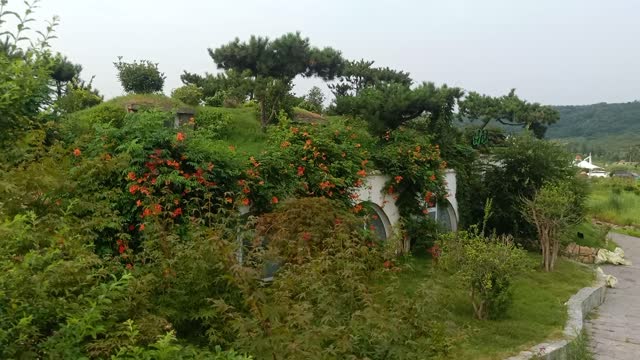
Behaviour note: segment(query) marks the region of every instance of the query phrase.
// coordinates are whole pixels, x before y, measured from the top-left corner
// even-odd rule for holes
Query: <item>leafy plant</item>
[[[513,277],[529,267],[529,262],[525,251],[517,247],[513,242],[512,238],[504,236],[485,238],[476,227],[469,231],[461,231],[457,233],[445,234],[440,241],[442,252],[441,261],[445,268],[455,271],[464,285],[469,290],[475,317],[480,320],[501,318],[505,316],[512,301],[511,285]]]
[[[171,94],[171,97],[181,101],[185,104],[195,106],[199,105],[203,98],[203,93],[201,89],[194,85],[187,85],[174,89]]]
[[[407,218],[412,215],[417,216],[424,216],[427,212],[427,207],[434,206],[438,198],[444,199],[443,172],[447,165],[440,157],[440,149],[438,144],[434,145],[431,138],[422,132],[409,128],[402,127],[394,131],[390,131],[385,134],[378,149],[374,153],[373,158],[377,168],[391,177],[387,185],[386,190],[394,199],[400,209],[401,215]]]
[[[115,62],[114,65],[118,72],[118,78],[123,88],[127,92],[132,92],[137,94],[161,92],[163,88],[166,76],[158,70],[158,64],[147,60],[134,61],[133,63],[127,63],[122,61],[122,57],[118,57],[118,62]]]
[[[324,107],[324,103],[325,97],[320,88],[314,85],[309,91],[307,95],[305,95],[304,99],[298,106],[309,111],[317,113],[322,113]]]
[[[576,196],[571,187],[571,183],[566,183],[546,184],[536,193],[532,199],[523,199],[523,213],[528,220],[536,227],[540,246],[542,253],[542,266],[545,271],[553,271],[560,250],[562,234],[569,226],[574,225],[583,220],[582,214],[576,211],[575,205],[576,201]]]
[[[346,210],[335,212],[341,205],[323,198],[310,198],[285,203],[272,214],[267,214],[258,220],[260,234],[266,235],[274,249],[286,259],[269,287],[258,290],[249,300],[253,307],[249,314],[239,312],[228,306],[226,316],[231,319],[232,328],[238,329],[238,335],[233,347],[253,354],[257,359],[286,358],[324,359],[329,358],[418,359],[446,354],[452,343],[443,325],[433,319],[433,309],[426,305],[431,303],[428,286],[421,288],[415,297],[406,298],[395,288],[374,286],[385,276],[394,276],[388,256],[393,256],[390,243],[378,244],[362,236],[362,231],[354,231],[354,225],[360,221]],[[256,259],[271,258],[269,252],[257,255]]]

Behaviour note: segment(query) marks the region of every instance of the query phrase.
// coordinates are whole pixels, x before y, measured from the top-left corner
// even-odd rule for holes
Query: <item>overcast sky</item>
[[[160,64],[160,68],[167,76],[165,93],[180,85],[179,75],[185,70],[193,72],[214,72],[216,68],[206,51],[208,47],[216,47],[238,37],[245,40],[252,34],[275,37],[287,32],[300,31],[316,46],[330,46],[342,51],[346,58],[375,60],[377,65],[408,71],[416,82],[433,81],[493,95],[502,95],[514,87],[524,99],[549,104],[584,104],[600,102],[625,102],[640,99],[640,0],[414,0],[410,1],[352,0],[170,0],[43,0],[36,18],[40,20],[56,13],[62,19],[53,47],[84,67],[84,77],[96,75],[94,83],[107,98],[123,94],[112,64],[120,54],[126,60],[149,59]],[[299,94],[322,82],[297,79],[295,91]],[[10,0],[15,9],[21,1]]]

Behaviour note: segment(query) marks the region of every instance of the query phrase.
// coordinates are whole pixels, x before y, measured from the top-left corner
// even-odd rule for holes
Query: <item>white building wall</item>
[[[455,213],[456,224],[459,220],[458,201],[456,196],[457,188],[457,179],[455,170],[451,169],[447,169],[445,172],[445,187],[447,191],[447,198],[451,204]]]
[[[380,174],[366,176],[364,185],[357,190],[358,198],[357,202],[370,202],[376,204],[383,210],[387,217],[392,228],[397,224],[400,219],[399,209],[398,208],[392,194],[388,194],[384,188],[391,176]],[[447,198],[451,204],[455,213],[456,225],[459,219],[458,204],[456,197],[457,182],[455,170],[449,169],[445,171],[445,187],[447,191]],[[392,233],[394,229],[388,229],[387,234]]]
[[[387,193],[385,190],[385,186],[390,179],[390,176],[379,174],[377,175],[370,175],[365,178],[364,185],[359,188],[357,192],[359,197],[356,202],[358,203],[367,201],[378,205],[385,213],[392,227],[396,225],[400,218],[399,210],[392,195]]]

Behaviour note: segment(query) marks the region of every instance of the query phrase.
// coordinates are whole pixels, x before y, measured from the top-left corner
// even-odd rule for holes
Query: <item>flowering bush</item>
[[[425,215],[427,206],[434,206],[437,199],[445,196],[442,176],[447,164],[440,157],[439,145],[433,145],[429,137],[418,131],[408,128],[400,128],[392,132],[387,132],[383,138],[383,142],[380,148],[376,152],[373,158],[376,164],[383,172],[393,176],[387,185],[387,191],[392,194],[396,194],[397,203],[403,216],[412,215]]]
[[[363,179],[372,168],[368,159],[373,141],[372,137],[356,124],[350,125],[342,121],[331,121],[327,124],[319,125],[290,124],[285,118],[280,124],[269,128],[270,148],[262,154],[251,159],[251,166],[245,171],[247,180],[243,185],[247,187],[246,194],[252,205],[263,211],[272,208],[274,198],[281,199],[292,197],[325,196],[350,206],[353,201],[353,189],[363,185]]]

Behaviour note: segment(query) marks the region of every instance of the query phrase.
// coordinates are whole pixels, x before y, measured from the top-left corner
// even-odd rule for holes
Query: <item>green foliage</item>
[[[247,171],[247,196],[256,209],[269,209],[274,201],[274,196],[278,199],[285,199],[291,197],[322,196],[339,200],[346,205],[352,204],[354,189],[363,185],[363,179],[372,166],[369,162],[369,152],[374,140],[358,123],[348,124],[340,120],[333,120],[325,125],[290,125],[287,119],[283,117],[280,124],[269,129],[269,150],[255,157],[251,167]]]
[[[442,262],[445,268],[456,271],[470,292],[475,317],[482,320],[504,317],[513,301],[512,282],[514,277],[531,266],[525,251],[517,247],[509,237],[498,237],[484,238],[476,228],[468,232],[464,231],[453,234],[444,235],[440,242],[443,249]]]
[[[623,226],[628,225],[640,227],[640,207],[637,206],[640,199],[640,195],[637,190],[638,186],[632,180],[624,179],[614,179],[598,179],[592,182],[592,186],[593,190],[589,196],[587,206],[589,215],[599,220]]]
[[[362,229],[362,220],[357,218],[345,205],[324,197],[312,197],[300,199],[291,199],[276,207],[275,211],[260,216],[256,223],[257,236],[265,238],[276,259],[299,264],[308,261],[319,253],[326,251],[328,245],[324,241],[330,241],[332,235],[339,231],[347,235]]]
[[[214,106],[218,107],[222,106],[225,99],[229,99],[238,103],[244,102],[247,98],[253,99],[254,94],[255,80],[249,71],[237,71],[230,69],[222,73],[219,73],[214,75],[207,73],[203,76],[196,74],[185,72],[181,75],[182,82],[186,85],[194,85],[202,90],[204,101],[207,106]]]
[[[611,226],[605,226],[597,225],[588,220],[586,220],[581,223],[569,227],[563,235],[562,244],[575,243],[582,246],[607,249],[613,252],[617,245],[613,240],[608,239],[607,235],[611,230]],[[582,236],[578,236],[578,232],[582,234]],[[616,231],[620,231],[620,229],[616,229]]]
[[[482,129],[488,124],[493,121],[503,125],[514,126],[520,126],[532,131],[535,136],[539,138],[543,138],[548,126],[558,121],[559,115],[555,109],[549,106],[544,106],[537,103],[530,103],[519,98],[515,93],[515,89],[512,89],[508,94],[501,97],[492,97],[474,92],[470,92],[459,104],[459,113],[462,118],[470,119],[471,121],[478,120],[483,122]]]
[[[437,87],[432,83],[424,83],[414,88],[400,83],[392,82],[364,88],[355,95],[342,95],[336,97],[334,111],[340,114],[363,117],[369,123],[372,131],[377,134],[383,134],[386,130],[395,129],[409,121],[425,115],[433,122],[445,122],[450,123],[453,118],[453,112],[457,99],[461,97],[463,93],[460,88],[450,88],[445,85]]]
[[[403,229],[405,233],[409,238],[412,252],[418,256],[426,254],[431,247],[436,243],[440,229],[439,225],[433,218],[426,216],[421,216],[411,215],[404,218],[403,225]]]
[[[444,327],[432,319],[433,309],[428,305],[431,301],[427,287],[421,288],[418,295],[408,298],[386,287],[371,286],[389,272],[383,265],[391,252],[386,248],[365,241],[352,227],[358,220],[344,210],[335,215],[330,215],[332,207],[342,207],[325,199],[309,199],[289,202],[263,220],[277,228],[270,235],[281,244],[273,246],[301,260],[285,263],[270,286],[261,291],[250,317],[238,313],[229,308],[228,316],[232,318],[233,327],[239,330],[235,348],[246,350],[258,359],[269,359],[275,357],[320,359],[339,358],[402,359],[418,359],[446,354],[451,345]],[[308,227],[310,237],[306,251],[299,252],[294,248],[304,242],[304,234],[291,221]],[[303,220],[296,220],[296,215],[302,215]],[[282,240],[276,234],[284,234]]]
[[[304,100],[297,106],[309,111],[314,112],[320,114],[323,110],[325,97],[320,88],[314,85],[309,91],[307,95],[305,95]]]
[[[113,63],[118,72],[118,78],[123,88],[126,92],[130,92],[138,94],[156,93],[162,91],[166,77],[166,76],[158,70],[158,64],[147,60],[134,61],[133,63],[122,62],[122,57],[118,57],[118,62]]]
[[[134,345],[129,345],[125,347],[121,347],[116,354],[111,356],[111,360],[191,360],[200,359],[223,360],[251,360],[252,357],[239,354],[234,351],[222,351],[218,345],[213,352],[190,346],[186,346],[178,343],[174,332],[170,332],[160,337],[147,348]],[[125,323],[128,339],[134,340],[138,332],[134,324],[130,321]]]
[[[195,106],[199,105],[203,98],[203,93],[201,89],[194,85],[187,85],[177,88],[172,91],[171,96],[172,97],[188,105]]]
[[[0,111],[2,118],[0,125],[0,145],[8,141],[38,124],[37,115],[49,100],[50,90],[48,85],[49,69],[48,60],[43,55],[28,51],[25,58],[12,59],[0,52]]]
[[[576,171],[572,164],[572,157],[564,151],[560,145],[537,139],[526,134],[509,138],[504,146],[495,149],[491,163],[487,166],[484,178],[484,188],[477,192],[477,200],[483,203],[488,198],[493,199],[493,214],[488,223],[488,229],[494,229],[501,234],[512,234],[517,238],[523,239],[535,234],[535,230],[520,213],[521,199],[531,199],[534,195],[545,183],[574,179]]]
[[[299,33],[289,33],[272,40],[265,38],[252,36],[246,43],[237,39],[216,49],[209,49],[209,53],[220,69],[232,70],[250,77],[254,80],[254,93],[261,106],[261,124],[264,129],[279,114],[280,110],[286,110],[295,106],[298,102],[288,105],[290,97],[291,83],[296,76],[301,75],[306,77],[317,76],[327,80],[333,79],[341,70],[343,62],[340,52],[330,48],[321,49],[310,46],[308,38],[302,38]]]
[[[560,116],[560,120],[549,129],[548,134],[549,138],[568,138],[579,137],[587,139],[599,138],[612,135],[621,135],[640,131],[637,120],[640,115],[640,101],[633,101],[633,102],[613,104],[601,103],[589,105],[561,106],[555,107]],[[588,148],[580,153],[587,153],[593,150]]]
[[[223,134],[227,134],[229,125],[232,120],[230,115],[222,112],[217,109],[208,107],[199,107],[196,112],[195,119],[198,128],[213,138],[219,139]]]
[[[66,92],[67,85],[74,79],[79,77],[79,75],[82,70],[82,66],[78,64],[74,64],[65,57],[59,54],[53,59],[51,78],[54,80],[58,99]]]
[[[73,141],[76,136],[89,135],[93,134],[93,127],[98,124],[108,125],[116,127],[121,127],[123,123],[124,119],[127,114],[124,107],[117,105],[112,102],[106,102],[91,108],[68,114],[64,116],[61,121],[61,130],[63,137],[69,137],[65,140]]]
[[[204,102],[206,106],[217,107],[222,107],[224,103],[225,95],[226,94],[222,91],[218,91],[214,96],[211,96],[204,98]]]
[[[103,99],[95,93],[89,90],[72,88],[67,90],[65,94],[57,100],[58,109],[64,113],[72,113],[95,106],[101,103]]]
[[[125,321],[122,302],[130,276],[126,274],[113,274],[108,268],[108,262],[103,263],[84,242],[80,234],[71,230],[71,225],[63,219],[38,218],[33,212],[15,216],[12,220],[4,219],[0,229],[4,240],[0,246],[0,268],[4,274],[0,279],[0,356],[4,358],[38,357],[77,358],[83,353],[83,345],[114,327],[118,321]]]
[[[374,61],[367,61],[363,60],[357,61],[350,61],[346,62],[337,84],[330,85],[336,97],[350,95],[359,95],[363,89],[387,85],[393,83],[401,85],[409,88],[413,82],[408,73],[391,69],[387,67],[383,68],[372,67]]]
[[[583,220],[584,214],[577,209],[584,208],[584,199],[577,199],[576,194],[571,187],[573,184],[566,182],[559,183],[547,183],[530,199],[523,199],[523,213],[529,222],[536,227],[543,258],[543,268],[547,271],[553,271],[560,249],[560,242],[562,235],[571,225],[575,225]]]

